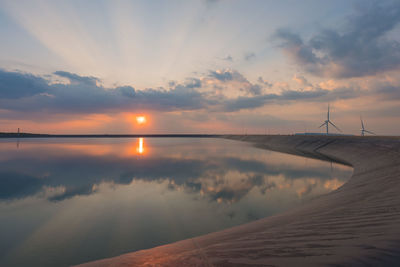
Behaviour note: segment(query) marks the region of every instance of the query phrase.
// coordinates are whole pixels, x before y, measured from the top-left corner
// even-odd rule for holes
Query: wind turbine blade
[[[340,132],[342,132],[337,126],[330,121],[328,122],[333,126]]]
[[[328,102],[328,108],[327,117],[328,122],[330,118],[330,105]]]
[[[371,134],[376,135],[375,133],[367,130],[363,130],[366,132]]]
[[[323,124],[318,127],[319,128],[320,128],[326,124],[326,122],[323,123]]]
[[[361,116],[360,115],[360,119],[363,131],[365,129],[364,126],[363,121]]]

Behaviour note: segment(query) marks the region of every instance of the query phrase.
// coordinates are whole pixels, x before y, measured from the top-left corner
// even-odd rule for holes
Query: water
[[[140,139],[63,139],[1,140],[0,146],[0,266],[66,266],[118,255],[122,253],[148,248],[231,227],[281,212],[311,198],[335,189],[344,183],[352,174],[351,168],[314,160],[255,148],[246,143],[220,139],[170,138]]]

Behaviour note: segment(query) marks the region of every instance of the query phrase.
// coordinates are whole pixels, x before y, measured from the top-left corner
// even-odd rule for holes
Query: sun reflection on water
[[[144,142],[144,138],[139,138],[138,141],[138,145],[136,149],[138,155],[143,155],[145,153]]]

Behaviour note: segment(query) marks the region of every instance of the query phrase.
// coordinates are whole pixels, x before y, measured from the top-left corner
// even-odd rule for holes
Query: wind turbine
[[[318,127],[320,128],[324,126],[325,124],[326,126],[326,133],[328,136],[329,132],[329,124],[330,124],[334,127],[340,132],[342,131],[334,124],[330,121],[330,105],[328,104],[327,120],[325,120],[325,122],[321,125]]]
[[[360,129],[362,137],[363,136],[365,136],[365,132],[368,133],[375,135],[376,135],[376,134],[372,132],[365,129],[363,121],[361,115],[360,118],[362,128]]]

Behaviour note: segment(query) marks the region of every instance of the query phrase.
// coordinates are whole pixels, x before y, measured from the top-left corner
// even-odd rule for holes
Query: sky
[[[24,132],[45,133],[127,133],[187,133],[290,134],[300,132],[325,132],[324,128],[317,128],[325,121],[328,104],[331,108],[331,120],[346,134],[360,134],[362,116],[366,129],[384,135],[400,135],[400,2],[388,0],[328,1],[313,0],[297,1],[218,0],[168,1],[46,1],[0,0],[0,132],[14,132],[20,127]],[[140,115],[146,116],[146,124],[137,124],[135,118]]]

